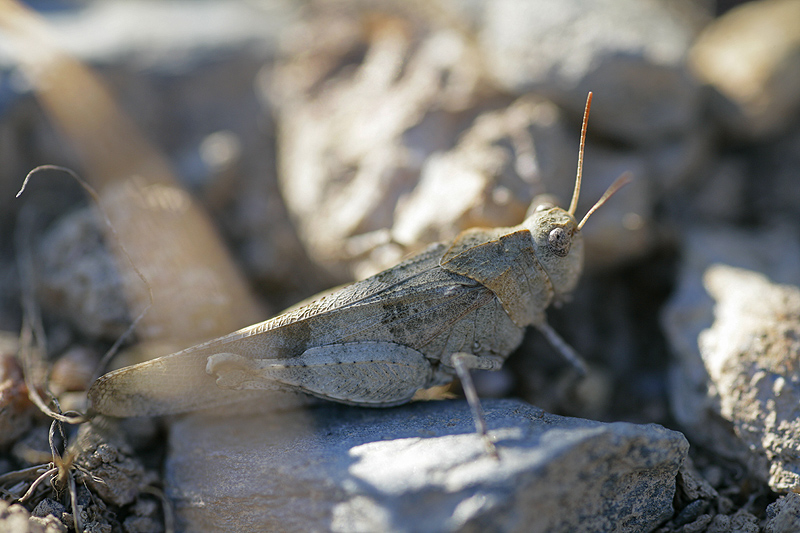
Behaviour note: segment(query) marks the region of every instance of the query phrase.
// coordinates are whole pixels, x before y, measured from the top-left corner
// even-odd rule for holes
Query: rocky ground
[[[0,429],[0,531],[144,531],[274,530],[295,531],[530,531],[789,532],[800,528],[800,1],[729,2],[656,0],[439,2],[275,1],[257,2],[72,2],[35,4],[48,26],[40,28],[10,2],[0,2]],[[588,360],[589,374],[583,379],[533,330],[500,371],[474,373],[500,461],[486,454],[458,385],[429,394],[439,400],[374,410],[256,394],[236,408],[170,418],[84,419],[86,396],[103,354],[123,339],[112,368],[158,356],[261,320],[321,290],[378,272],[433,242],[451,240],[464,228],[518,225],[534,197],[547,192],[566,205],[572,193],[584,100],[594,92],[578,215],[583,215],[617,176],[629,170],[635,179],[586,222],[586,270],[571,302],[548,311],[549,323]],[[41,163],[73,168],[97,190],[103,209],[65,172],[43,171],[17,199],[24,175]],[[99,87],[73,58],[92,68],[109,92]]]

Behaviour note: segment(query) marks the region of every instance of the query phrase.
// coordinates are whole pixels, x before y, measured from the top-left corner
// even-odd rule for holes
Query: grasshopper
[[[381,273],[343,287],[261,323],[157,359],[113,371],[97,379],[88,393],[95,412],[119,417],[170,414],[241,401],[245,390],[282,390],[297,391],[328,400],[360,406],[387,407],[409,402],[418,390],[448,383],[457,375],[461,378],[480,433],[486,438],[485,424],[469,374],[470,369],[499,370],[507,356],[520,345],[526,326],[535,326],[572,364],[584,369],[575,351],[547,324],[545,311],[551,303],[563,301],[578,283],[583,264],[583,243],[580,230],[590,215],[627,181],[627,174],[620,177],[579,223],[574,216],[579,196],[586,130],[591,100],[590,92],[584,114],[575,190],[568,210],[535,201],[524,223],[511,228],[472,228],[461,233],[451,244],[439,243]]]

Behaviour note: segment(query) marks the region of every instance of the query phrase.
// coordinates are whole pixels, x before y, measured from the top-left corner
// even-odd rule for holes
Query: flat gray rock
[[[193,531],[287,530],[291,531],[648,531],[671,516],[676,474],[689,448],[683,435],[656,425],[599,422],[555,416],[517,400],[488,400],[484,402],[490,434],[496,439],[500,457],[499,462],[486,453],[465,401],[420,402],[392,409],[376,410],[325,404],[303,411],[293,410],[253,416],[227,417],[189,416],[173,424],[165,477],[168,494],[175,503],[182,528]]]

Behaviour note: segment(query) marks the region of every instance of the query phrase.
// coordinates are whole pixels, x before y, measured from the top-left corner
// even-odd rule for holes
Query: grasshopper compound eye
[[[548,248],[553,254],[559,257],[565,257],[569,252],[571,245],[571,238],[565,229],[561,227],[557,227],[550,231],[548,238]]]

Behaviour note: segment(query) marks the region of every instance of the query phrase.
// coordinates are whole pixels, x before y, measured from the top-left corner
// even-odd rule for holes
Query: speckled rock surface
[[[702,332],[698,340],[701,353],[715,392],[719,399],[719,414],[732,423],[736,435],[757,458],[754,462],[763,457],[768,461],[768,469],[758,472],[761,477],[768,477],[770,488],[779,492],[800,490],[800,463],[796,452],[800,447],[800,287],[774,284],[756,272],[714,264],[705,274],[704,283],[709,293],[716,300],[714,326]]]
[[[772,285],[759,271],[785,283],[800,279],[800,245],[791,226],[761,232],[701,231],[688,237],[680,284],[664,314],[664,325],[677,358],[671,377],[673,412],[694,439],[707,445],[717,453],[745,464],[754,475],[769,483],[774,490],[790,490],[797,485],[796,465],[791,451],[797,447],[798,430],[794,426],[798,413],[798,349],[796,341],[798,327],[797,287]]]

